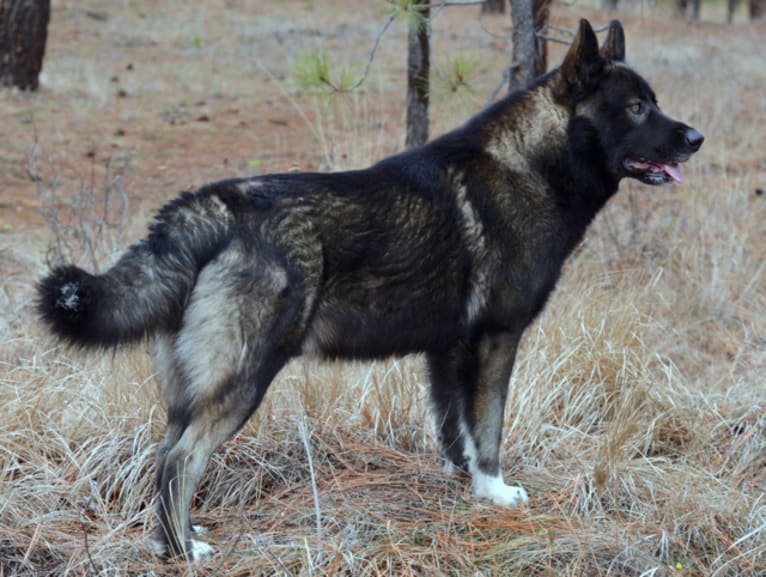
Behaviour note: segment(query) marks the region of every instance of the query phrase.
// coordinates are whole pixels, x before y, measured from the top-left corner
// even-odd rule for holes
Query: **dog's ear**
[[[610,24],[606,38],[600,50],[601,56],[606,59],[620,62],[624,62],[625,58],[625,36],[623,28],[621,24],[618,20],[613,20]]]
[[[587,91],[598,79],[604,68],[605,61],[599,52],[598,41],[590,23],[581,18],[578,31],[564,59],[562,70],[565,78],[569,85]]]

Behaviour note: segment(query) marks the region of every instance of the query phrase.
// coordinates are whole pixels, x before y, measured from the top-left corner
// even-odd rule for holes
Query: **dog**
[[[601,48],[590,24],[583,19],[561,66],[487,108],[461,126],[428,143],[387,158],[366,169],[345,172],[274,174],[217,182],[183,194],[159,210],[145,238],[133,244],[109,271],[95,276],[75,266],[56,267],[38,285],[38,314],[53,334],[76,348],[101,349],[152,338],[167,411],[167,432],[156,457],[157,547],[165,557],[192,560],[211,552],[209,546],[192,538],[188,508],[211,454],[238,431],[258,407],[272,380],[289,359],[298,355],[366,359],[424,352],[431,384],[431,399],[445,467],[469,474],[474,495],[504,506],[518,506],[529,500],[524,488],[505,484],[500,469],[499,454],[504,408],[517,346],[524,331],[546,304],[568,256],[581,240],[588,225],[626,177],[654,186],[684,179],[680,165],[702,146],[702,133],[661,113],[649,83],[625,63],[625,38],[621,23],[613,21]]]

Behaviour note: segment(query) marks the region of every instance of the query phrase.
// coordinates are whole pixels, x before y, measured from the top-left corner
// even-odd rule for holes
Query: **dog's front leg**
[[[527,492],[521,487],[506,485],[501,475],[499,457],[505,404],[509,382],[514,363],[519,337],[506,331],[483,335],[478,341],[476,353],[478,362],[474,383],[467,383],[467,415],[461,426],[467,467],[472,479],[473,492],[477,497],[488,499],[495,503],[508,506],[517,506],[528,502]]]
[[[446,472],[466,472],[471,476],[474,494],[502,505],[513,506],[525,503],[528,498],[523,488],[505,485],[500,472],[499,453],[506,395],[519,337],[507,332],[485,333],[476,339],[457,342],[446,350],[428,355],[427,360],[429,370],[433,408]]]

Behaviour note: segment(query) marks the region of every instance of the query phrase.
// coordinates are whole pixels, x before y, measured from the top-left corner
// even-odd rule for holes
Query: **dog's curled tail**
[[[241,194],[226,183],[218,183],[191,193],[185,193],[161,209],[150,228],[148,237],[132,245],[110,269],[102,274],[93,274],[73,265],[55,267],[37,286],[38,297],[37,308],[40,317],[54,335],[74,346],[85,348],[103,348],[136,341],[162,330],[174,330],[180,326],[186,304],[200,270],[228,244],[233,219],[232,202],[241,202]]]

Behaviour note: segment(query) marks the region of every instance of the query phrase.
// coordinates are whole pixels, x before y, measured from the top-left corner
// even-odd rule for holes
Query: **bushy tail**
[[[76,266],[55,267],[38,285],[38,314],[55,335],[72,345],[91,348],[107,347],[135,341],[159,331],[177,329],[180,325],[186,303],[200,270],[229,243],[234,204],[242,201],[241,193],[233,184],[226,182],[208,186],[194,193],[185,193],[162,209],[151,226],[149,236],[131,246],[111,269],[100,275],[93,275]]]

